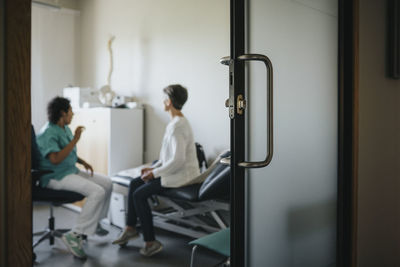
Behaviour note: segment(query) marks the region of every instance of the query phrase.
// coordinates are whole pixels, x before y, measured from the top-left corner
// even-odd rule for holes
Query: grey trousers
[[[72,230],[77,233],[88,235],[94,234],[98,223],[101,219],[106,217],[109,207],[112,190],[112,182],[109,177],[95,173],[92,178],[87,172],[81,171],[77,174],[66,175],[63,179],[59,180],[51,179],[47,186],[49,188],[59,190],[67,190],[77,192],[87,197],[86,201],[82,209]]]

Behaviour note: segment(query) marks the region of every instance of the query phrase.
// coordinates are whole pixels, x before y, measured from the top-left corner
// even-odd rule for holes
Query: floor
[[[109,235],[102,237],[95,236],[88,239],[84,246],[85,251],[88,256],[87,260],[81,260],[74,257],[66,248],[60,239],[56,239],[55,243],[52,247],[47,240],[43,242],[34,249],[37,257],[34,266],[53,267],[70,267],[74,266],[95,267],[105,266],[110,267],[114,266],[117,267],[131,266],[140,267],[149,267],[190,266],[191,251],[191,247],[188,243],[192,238],[180,235],[159,229],[156,229],[156,237],[164,246],[163,251],[156,255],[150,258],[145,258],[139,254],[139,249],[143,244],[141,239],[132,240],[128,243],[127,247],[123,248],[111,244],[111,241],[115,239],[120,233],[120,228],[110,225],[103,226],[110,231]],[[56,219],[56,228],[71,228],[78,213],[62,207],[57,207],[54,211],[54,215]],[[46,206],[35,206],[33,214],[33,232],[41,231],[46,227],[50,209]],[[196,262],[195,266],[214,266],[223,260],[220,256],[206,250],[202,249],[197,251]],[[34,241],[39,238],[35,236]]]

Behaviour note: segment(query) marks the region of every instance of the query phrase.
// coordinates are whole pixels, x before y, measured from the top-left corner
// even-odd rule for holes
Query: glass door
[[[229,65],[230,93],[228,104],[231,121],[231,146],[232,156],[230,160],[232,175],[231,202],[232,208],[231,237],[231,258],[233,266],[334,266],[336,254],[336,212],[337,190],[338,121],[338,1],[332,0],[316,1],[303,0],[231,0],[231,55],[222,62]]]

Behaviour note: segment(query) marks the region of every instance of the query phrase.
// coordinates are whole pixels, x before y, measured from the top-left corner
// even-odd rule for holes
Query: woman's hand
[[[141,175],[141,179],[145,182],[147,182],[155,178],[154,177],[152,170],[145,172]]]
[[[82,159],[80,158],[78,158],[78,163],[79,163],[84,166],[84,167],[89,174],[90,171],[90,176],[93,177],[93,170],[92,166]]]
[[[82,164],[88,173],[89,172],[90,172],[90,176],[93,177],[93,171],[94,173],[92,166],[89,164],[85,162],[83,163],[85,164]]]
[[[85,129],[85,127],[83,126],[78,126],[75,131],[74,139],[77,141],[75,142],[79,141],[80,138],[82,133]]]
[[[146,167],[142,169],[141,170],[141,175],[142,175],[147,172],[151,171],[155,168],[150,168]]]
[[[52,152],[47,155],[47,156],[51,163],[56,165],[61,163],[71,152],[72,151],[79,140],[81,136],[82,132],[85,128],[86,127],[80,126],[76,128],[74,137],[73,138],[69,144],[64,147],[64,148],[57,152]]]

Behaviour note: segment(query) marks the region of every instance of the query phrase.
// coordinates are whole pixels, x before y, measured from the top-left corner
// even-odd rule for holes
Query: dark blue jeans
[[[136,227],[137,218],[139,218],[145,242],[155,241],[154,231],[151,208],[150,207],[147,200],[151,195],[161,193],[164,189],[161,185],[160,177],[155,178],[146,183],[139,177],[132,179],[129,187],[128,202],[128,206],[127,225],[132,227]]]

